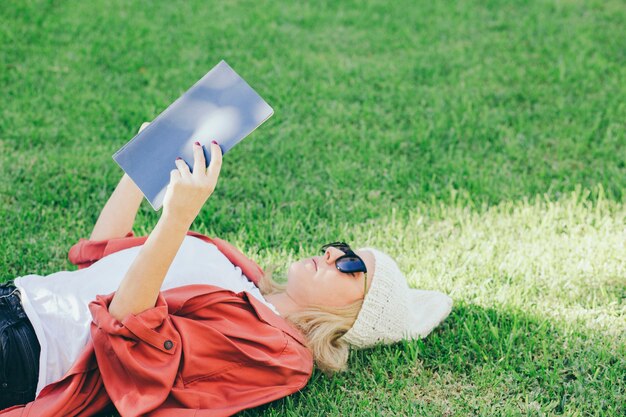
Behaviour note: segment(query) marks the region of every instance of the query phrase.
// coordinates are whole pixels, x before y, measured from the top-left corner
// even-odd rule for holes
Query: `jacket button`
[[[173,342],[170,340],[168,340],[164,342],[164,347],[167,351],[168,350],[172,349],[173,346]]]

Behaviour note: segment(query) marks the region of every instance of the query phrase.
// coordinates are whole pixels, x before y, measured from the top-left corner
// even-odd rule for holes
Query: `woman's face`
[[[313,305],[321,305],[333,307],[342,307],[364,298],[364,284],[365,276],[364,272],[348,273],[339,272],[335,264],[336,259],[346,254],[342,250],[330,246],[323,255],[306,258],[291,264],[287,274],[287,287],[286,291],[290,298],[303,308]],[[367,285],[369,289],[374,276],[375,262],[373,252],[357,250],[356,254],[364,260],[367,270]]]

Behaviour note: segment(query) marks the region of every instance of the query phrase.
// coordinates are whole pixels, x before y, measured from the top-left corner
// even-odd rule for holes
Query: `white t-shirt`
[[[62,378],[71,367],[90,338],[90,324],[92,320],[88,305],[98,295],[105,295],[116,291],[130,266],[142,247],[137,246],[113,253],[103,258],[86,268],[75,271],[62,271],[45,276],[27,275],[15,279],[14,283],[20,291],[24,310],[32,324],[41,347],[37,395],[45,386]],[[239,267],[235,266],[212,244],[191,236],[186,236],[169,269],[162,286],[162,290],[193,284],[209,284],[237,292],[246,291],[265,304],[277,314],[277,310],[264,299],[256,285],[247,279]]]

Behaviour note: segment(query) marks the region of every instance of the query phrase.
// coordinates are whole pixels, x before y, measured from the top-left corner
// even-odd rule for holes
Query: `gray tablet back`
[[[203,145],[208,167],[210,160],[210,142],[215,139],[220,145],[224,154],[249,134],[273,114],[273,110],[225,61],[221,61],[186,92],[153,120],[148,126],[114,154],[113,159],[131,178],[140,189],[155,210],[160,210],[170,177],[170,170],[176,169],[175,160],[180,155],[193,170],[193,142],[198,141]]]

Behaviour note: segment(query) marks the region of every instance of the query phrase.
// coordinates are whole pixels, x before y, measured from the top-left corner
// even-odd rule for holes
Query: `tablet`
[[[225,154],[272,115],[274,111],[223,59],[203,77],[159,115],[143,130],[134,137],[112,156],[115,161],[132,179],[155,210],[159,210],[162,206],[164,197],[170,178],[170,171],[176,169],[175,160],[180,155],[193,171],[193,152],[192,145],[196,140],[202,144],[208,167],[210,160],[210,145],[212,140],[216,140]]]

